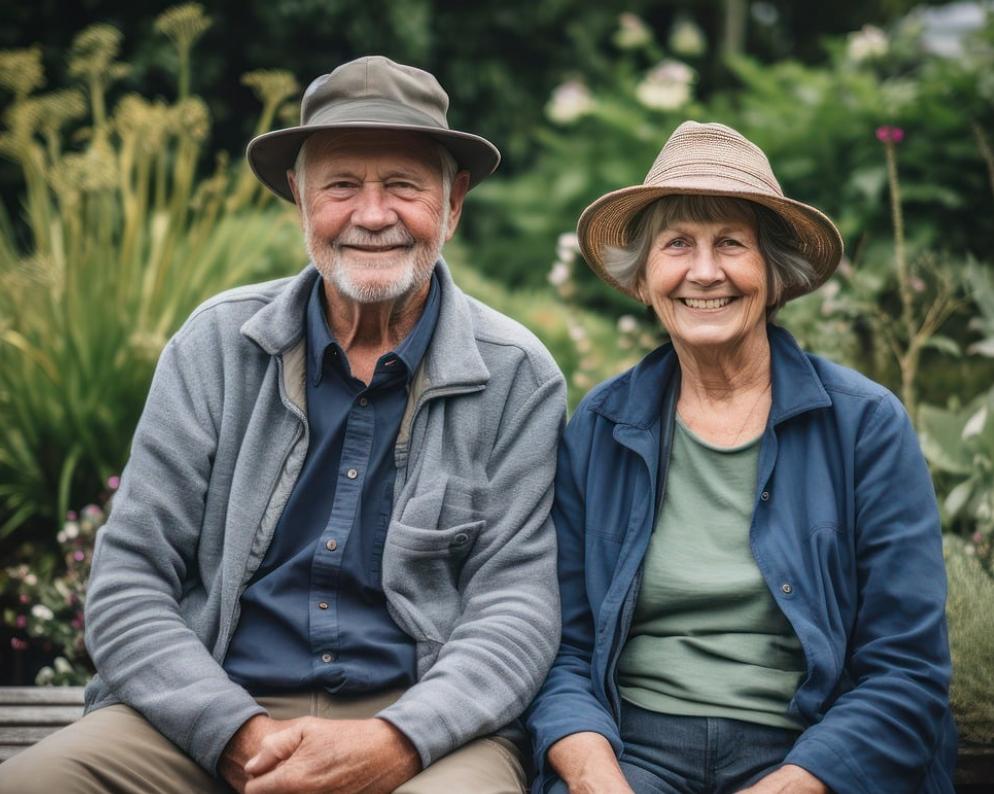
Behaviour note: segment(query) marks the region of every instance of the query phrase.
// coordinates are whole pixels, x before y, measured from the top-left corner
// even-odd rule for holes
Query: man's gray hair
[[[439,142],[433,140],[432,145],[439,157],[445,203],[447,204],[455,178],[459,170],[457,162],[449,150]],[[306,163],[308,144],[315,136],[311,135],[305,139],[298,152],[293,169],[298,189],[302,194]]]
[[[806,292],[817,283],[817,270],[800,252],[794,232],[778,213],[760,204],[740,198],[691,194],[666,196],[648,205],[631,222],[630,242],[624,247],[607,247],[603,257],[605,271],[622,286],[632,290],[642,276],[652,246],[660,232],[680,221],[711,223],[735,220],[755,225],[760,252],[766,264],[769,293],[773,300],[766,314],[772,318],[785,302],[784,296],[790,292]]]

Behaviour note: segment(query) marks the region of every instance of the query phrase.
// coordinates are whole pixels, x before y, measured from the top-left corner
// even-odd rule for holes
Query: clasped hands
[[[358,720],[332,720],[310,717],[287,720],[276,720],[264,715],[256,715],[247,721],[230,740],[219,762],[218,771],[239,794],[304,794],[310,792],[335,792],[339,794],[388,794],[422,770],[418,753],[404,734],[387,721],[375,718]]]

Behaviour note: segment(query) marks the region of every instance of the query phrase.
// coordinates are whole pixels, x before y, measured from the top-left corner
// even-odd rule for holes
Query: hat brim
[[[577,233],[580,250],[591,269],[606,283],[641,302],[634,289],[621,284],[613,278],[603,265],[606,247],[625,248],[630,242],[631,223],[637,213],[656,200],[671,195],[702,195],[745,199],[764,206],[778,213],[794,231],[801,254],[807,258],[816,270],[815,283],[808,289],[789,289],[781,298],[785,301],[819,288],[837,268],[843,252],[843,240],[836,226],[827,216],[812,206],[790,199],[747,190],[724,189],[718,190],[702,189],[698,186],[681,186],[677,185],[655,186],[638,185],[617,190],[604,195],[585,209],[578,222]]]
[[[259,180],[277,195],[291,202],[295,201],[287,177],[287,171],[292,170],[301,146],[308,137],[316,132],[367,129],[417,132],[426,135],[445,147],[453,156],[460,169],[470,172],[470,189],[495,171],[501,159],[500,153],[496,146],[484,138],[470,133],[417,124],[361,122],[338,122],[340,123],[308,125],[273,131],[256,137],[248,144],[246,155],[251,168]]]

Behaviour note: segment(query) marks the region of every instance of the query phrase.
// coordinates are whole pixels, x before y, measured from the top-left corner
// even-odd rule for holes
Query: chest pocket
[[[383,581],[390,603],[403,619],[400,624],[417,638],[440,643],[445,642],[458,620],[461,610],[461,579],[464,566],[486,524],[482,503],[484,492],[470,481],[454,477],[444,477],[408,500],[399,518],[392,521],[389,527],[384,558]]]

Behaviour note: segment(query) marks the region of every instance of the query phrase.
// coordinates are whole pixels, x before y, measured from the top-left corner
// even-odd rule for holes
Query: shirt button
[[[334,659],[334,655],[326,652],[321,655],[322,662],[327,663],[331,663]]]
[[[792,593],[793,591],[792,585],[788,583],[783,583],[781,586],[781,590],[784,594],[788,595]]]
[[[348,479],[352,480],[356,479],[358,475],[358,471],[354,468],[351,468],[346,471],[346,475]]]
[[[327,610],[329,606],[327,602],[320,602],[319,601],[318,606],[321,610]]]
[[[337,542],[333,539],[327,541],[325,545],[327,550],[331,551],[335,551],[337,547]]]
[[[761,494],[761,500],[765,502],[769,500],[770,496],[769,490],[768,492],[764,490]]]
[[[361,407],[366,407],[368,404],[368,399],[365,397],[360,397],[358,402]]]

